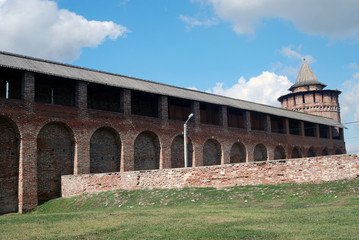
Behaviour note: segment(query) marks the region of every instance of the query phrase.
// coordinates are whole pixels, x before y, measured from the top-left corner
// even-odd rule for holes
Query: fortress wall
[[[308,158],[242,163],[190,168],[166,169],[156,170],[108,173],[98,174],[92,174],[72,175],[62,176],[62,197],[69,197],[87,193],[95,193],[112,190],[121,189],[131,190],[140,189],[163,189],[189,187],[211,187],[220,188],[229,186],[242,185],[274,184],[291,182],[300,183],[319,183],[325,181],[330,181],[346,179],[351,179],[359,177],[359,154],[347,154],[345,155],[337,155]]]
[[[253,179],[255,185],[259,176],[241,172],[253,171],[253,166],[268,166],[274,163],[253,163],[251,162],[281,158],[286,159],[313,156],[313,151],[318,155],[346,153],[342,130],[329,127],[340,133],[336,135],[320,136],[319,124],[314,124],[317,133],[310,136],[305,134],[303,121],[275,115],[277,110],[273,107],[273,114],[259,113],[260,109],[235,109],[229,106],[142,92],[129,89],[112,87],[101,84],[58,77],[49,74],[29,72],[0,66],[0,137],[0,214],[10,212],[26,212],[36,207],[39,203],[61,196],[61,175],[74,175],[75,182],[83,177],[81,185],[73,185],[77,192],[87,192],[119,188],[134,189],[139,188],[197,186],[208,186],[219,181],[236,184],[240,179],[234,180],[234,174],[242,174],[244,180]],[[198,168],[184,169],[183,142],[183,125],[191,111],[195,115],[188,123],[187,132],[188,140],[189,164]],[[298,123],[293,134],[288,123],[293,121]],[[240,165],[228,165],[228,163],[248,162]],[[206,177],[219,175],[217,180]],[[77,174],[89,174],[90,178],[86,179],[85,175]],[[286,131],[276,131],[280,128]],[[226,170],[229,166],[234,169]],[[273,118],[273,130],[271,122]]]

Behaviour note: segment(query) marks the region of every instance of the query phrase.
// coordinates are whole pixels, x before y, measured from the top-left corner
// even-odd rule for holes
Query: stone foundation
[[[330,181],[355,178],[359,176],[359,154],[347,154],[345,155],[338,155],[285,160],[278,160],[262,162],[255,162],[188,168],[152,170],[95,174],[72,175],[62,176],[62,197],[68,197],[75,196],[84,193],[95,193],[112,190],[121,189],[131,190],[140,189],[163,189],[189,187],[213,187],[218,188],[230,186],[242,185],[274,184],[291,182],[302,183]]]

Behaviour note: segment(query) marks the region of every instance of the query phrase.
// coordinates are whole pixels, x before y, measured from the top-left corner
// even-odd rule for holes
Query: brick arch
[[[237,142],[233,144],[230,151],[230,163],[237,163],[246,162],[246,149],[243,143]]]
[[[266,161],[268,159],[267,148],[262,144],[257,144],[254,149],[254,161]]]
[[[344,154],[343,153],[343,151],[342,150],[338,148],[338,149],[335,150],[335,154],[338,155]]]
[[[121,141],[119,133],[114,129],[110,127],[102,127],[97,129],[91,137],[90,142],[90,173],[120,172],[121,154]]]
[[[10,119],[4,116],[0,116],[0,214],[11,212],[18,212],[18,193],[19,171],[19,163],[20,141],[20,134],[17,125]]]
[[[221,146],[219,142],[217,140],[213,139],[208,139],[205,143],[203,147],[203,165],[205,166],[216,165],[220,165],[221,163],[221,154],[222,156],[221,150]]]
[[[316,157],[317,155],[317,153],[315,149],[313,148],[315,147],[310,147],[307,154],[308,157]]]
[[[274,153],[274,160],[282,159],[286,159],[286,152],[284,148],[282,148],[284,147],[279,145],[275,148]]]
[[[329,148],[324,148],[322,152],[322,156],[326,156],[331,155],[329,150],[327,149]]]
[[[144,131],[137,136],[134,143],[134,170],[144,170],[159,169],[160,155],[160,148],[161,150],[160,142],[158,136],[154,133],[150,131]]]
[[[301,149],[297,146],[295,146],[292,151],[291,156],[291,158],[302,158],[303,156]]]
[[[177,135],[173,140],[171,146],[171,167],[174,168],[180,168],[184,167],[184,136],[182,135]],[[193,146],[192,142],[190,138],[187,139],[188,163],[188,167],[192,167],[193,151]]]
[[[73,174],[74,164],[74,136],[72,131],[66,124],[59,122],[50,122],[41,129],[37,137],[37,174],[38,180],[37,184],[38,194],[38,201],[43,202],[53,198],[60,197],[61,195],[61,175],[66,175]]]

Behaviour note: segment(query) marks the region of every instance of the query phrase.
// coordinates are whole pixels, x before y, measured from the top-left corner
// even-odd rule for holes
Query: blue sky
[[[255,1],[239,0],[103,0],[57,0],[53,1],[37,0],[0,0],[0,50],[22,54],[125,75],[182,87],[186,87],[277,106],[276,97],[286,93],[290,85],[294,83],[304,57],[306,58],[318,80],[328,85],[328,89],[338,89],[343,92],[341,96],[342,118],[343,123],[359,120],[359,13],[359,1],[351,0],[286,0],[259,0]],[[359,152],[359,123],[345,125],[349,128],[345,132],[348,152]]]

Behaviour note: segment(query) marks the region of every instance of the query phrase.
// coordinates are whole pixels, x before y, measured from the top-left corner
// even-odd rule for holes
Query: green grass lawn
[[[115,191],[89,195],[84,195],[68,199],[57,199],[47,202],[28,214],[11,214],[0,216],[0,239],[359,239],[359,179],[348,181],[340,181],[317,184],[287,184],[234,187],[218,190],[210,188],[191,188],[164,190]]]

